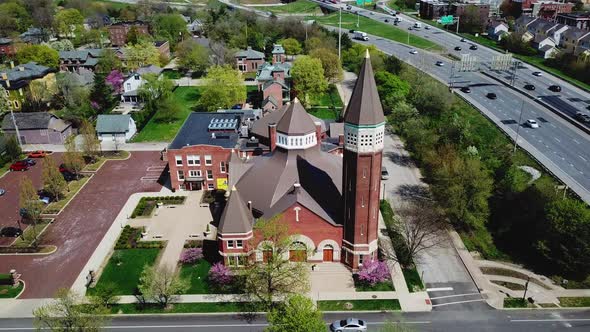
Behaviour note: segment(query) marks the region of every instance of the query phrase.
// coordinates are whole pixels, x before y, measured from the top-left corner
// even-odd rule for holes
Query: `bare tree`
[[[178,273],[175,272],[173,268],[166,266],[159,267],[146,265],[143,270],[140,279],[139,289],[146,299],[152,300],[158,303],[163,307],[165,307],[171,303],[178,300],[178,296],[188,290],[189,286],[188,280],[181,279]]]
[[[431,200],[421,199],[406,203],[396,211],[398,215],[394,218],[394,222],[388,226],[389,234],[394,248],[386,249],[383,251],[388,258],[398,262],[403,266],[412,266],[415,261],[419,259],[420,253],[429,249],[441,246],[446,238],[445,231],[447,227],[447,222],[441,210]]]

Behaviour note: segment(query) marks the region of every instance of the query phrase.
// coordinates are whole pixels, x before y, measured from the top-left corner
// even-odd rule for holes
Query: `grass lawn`
[[[167,123],[162,123],[157,120],[157,113],[150,120],[137,136],[132,140],[135,142],[147,142],[151,141],[160,142],[170,142],[174,137],[198,101],[201,93],[200,87],[186,87],[178,87],[173,91],[173,96],[178,102],[181,107],[178,110],[177,117],[174,121]]]
[[[257,7],[257,9],[269,11],[273,13],[304,13],[308,14],[312,13],[317,14],[321,14],[320,6],[316,3],[310,1],[304,0],[297,0],[297,1],[289,3],[285,5],[279,6],[267,6]]]
[[[355,288],[357,292],[376,291],[395,291],[395,289],[390,279],[387,281],[378,283],[372,286],[366,284],[355,282]]]
[[[197,264],[191,265],[182,265],[180,272],[180,276],[189,280],[190,282],[190,289],[185,293],[190,294],[209,294],[210,292],[208,282],[207,284],[208,273],[211,267],[210,263],[203,259],[200,259]]]
[[[116,295],[132,295],[138,284],[141,273],[145,264],[150,265],[154,263],[161,249],[124,249],[115,251],[109,260],[97,283],[97,287],[111,283],[116,284]],[[92,295],[96,288],[90,288],[87,294]],[[116,261],[117,255],[120,259],[120,263]]]
[[[84,176],[78,180],[72,181],[68,183],[68,190],[63,198],[56,202],[52,202],[46,206],[43,212],[49,214],[56,214],[60,212],[89,179],[89,177]]]
[[[372,20],[371,18],[360,17],[360,26],[356,28],[357,16],[352,14],[344,13],[342,15],[342,25],[343,29],[348,30],[352,29],[362,31],[370,34],[413,46],[417,48],[426,49],[443,50],[444,48],[426,39],[409,34],[409,44],[408,41],[408,32],[390,25]],[[309,19],[314,19],[319,23],[334,26],[338,26],[338,22],[339,18],[337,12],[323,17]]]
[[[33,241],[35,234],[39,240],[39,236],[49,224],[49,220],[45,219],[38,223],[34,226],[28,226],[24,231],[22,237],[18,237],[14,243],[12,247],[29,247]],[[23,236],[25,240],[22,240]]]
[[[563,307],[590,307],[590,297],[559,297],[560,305]]]
[[[398,299],[390,299],[386,300],[358,300],[326,301],[318,301],[317,304],[319,309],[323,311],[372,311],[395,310],[401,310],[401,308]],[[347,303],[351,304],[353,306],[348,306]]]
[[[181,72],[173,70],[166,70],[163,72],[163,76],[168,79],[174,80],[182,78],[184,76]]]
[[[308,109],[307,108],[308,113],[321,119],[338,119],[341,110],[340,109],[336,110],[329,108],[316,108],[312,107]]]
[[[0,298],[13,298],[15,297],[22,291],[23,287],[23,283],[21,281],[17,287],[13,287],[8,285],[0,285]]]
[[[527,301],[528,300],[523,300],[522,298],[504,298],[504,308],[523,308],[532,307],[534,306]]]
[[[110,307],[111,313],[115,314],[119,313],[126,314],[142,314],[165,313],[200,313],[223,312],[241,312],[244,304],[237,302],[220,302],[216,303],[212,302],[207,302],[203,303],[174,303],[172,308],[166,310],[159,306],[155,305],[146,306],[142,310],[135,304],[118,304]]]
[[[279,4],[282,2],[279,0],[233,0],[230,2],[236,3],[243,4],[241,5],[252,4],[267,4],[271,5],[274,4]]]
[[[86,165],[84,169],[84,171],[96,171],[108,160],[114,160],[127,159],[131,153],[127,151],[119,151],[117,152],[107,152],[103,153],[103,155],[97,158],[97,159],[94,163]]]
[[[527,280],[528,276],[526,274],[513,270],[501,268],[491,267],[480,267],[481,271],[485,274],[492,275],[496,275],[512,277],[524,280]],[[545,289],[550,290],[551,288],[545,285],[541,282],[533,278],[529,281]]]
[[[424,286],[422,282],[419,274],[415,268],[411,269],[403,269],[403,274],[408,288],[410,292],[412,292],[424,290]]]

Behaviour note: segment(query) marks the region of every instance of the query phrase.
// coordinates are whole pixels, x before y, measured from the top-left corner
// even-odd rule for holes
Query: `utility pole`
[[[523,99],[520,111],[519,120],[517,124],[516,138],[515,139],[514,144],[513,155],[516,151],[517,147],[517,143],[519,136],[519,131],[521,126],[522,116],[524,108],[524,101]]]
[[[18,128],[14,115],[12,106],[9,107],[13,124],[14,125],[17,138],[17,139],[19,146],[21,149],[22,151],[22,143]]]
[[[342,7],[339,7],[339,28],[338,45],[338,55],[340,61],[341,59],[341,38],[342,34],[341,30],[342,18]]]
[[[357,12],[357,28],[360,28],[360,15],[358,11]]]
[[[455,61],[452,61],[450,78],[449,85],[449,89],[452,89],[453,87],[453,82],[455,66]]]
[[[527,280],[525,284],[525,289],[524,291],[522,300],[525,301],[526,297],[526,294],[527,292],[530,279],[530,276],[527,276]]]
[[[459,26],[460,16],[457,16],[457,20],[456,33],[459,34]]]

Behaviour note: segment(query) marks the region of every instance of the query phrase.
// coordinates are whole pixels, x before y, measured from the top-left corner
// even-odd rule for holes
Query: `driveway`
[[[0,188],[6,189],[6,193],[2,196],[0,196],[0,215],[2,216],[0,219],[0,228],[8,226],[19,227],[17,222],[20,218],[18,213],[19,207],[20,181],[25,177],[29,177],[36,188],[41,188],[42,184],[42,163],[43,159],[35,159],[38,163],[27,170],[29,171],[19,172],[9,172],[0,178]],[[14,239],[12,238],[0,238],[0,245],[9,245]],[[55,153],[51,155],[59,166],[61,162],[61,153]]]
[[[164,166],[165,162],[161,161],[159,152],[133,152],[129,160],[115,161],[108,161],[87,184],[77,196],[58,217],[55,222],[48,230],[43,239],[43,244],[53,244],[59,248],[56,253],[46,256],[0,256],[0,271],[17,270],[26,282],[26,290],[20,298],[43,298],[52,297],[59,288],[65,287],[69,288],[75,280],[123,206],[131,193],[142,192],[158,191],[163,187],[155,181],[153,171],[148,171],[148,166]],[[142,176],[151,180],[142,180]]]

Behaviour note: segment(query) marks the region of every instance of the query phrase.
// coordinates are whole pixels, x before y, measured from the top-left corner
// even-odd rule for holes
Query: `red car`
[[[12,171],[24,171],[29,169],[29,164],[24,161],[17,161],[10,166],[9,170]]]
[[[47,151],[39,150],[35,151],[33,151],[28,154],[28,157],[31,158],[43,158],[47,155]]]

